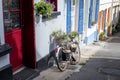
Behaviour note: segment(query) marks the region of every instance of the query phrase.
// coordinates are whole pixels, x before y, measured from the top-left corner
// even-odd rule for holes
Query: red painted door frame
[[[21,28],[19,30],[19,28],[14,30],[11,32],[9,32],[5,33],[6,43],[7,41],[9,45],[9,43],[13,46],[13,50],[14,50],[12,54],[11,52],[10,58],[11,56],[10,62],[11,60],[14,61],[10,64],[16,65],[17,63],[18,65],[14,67],[13,66],[13,71],[17,70],[18,69],[22,66],[24,65],[31,68],[36,68],[36,53],[35,48],[36,50],[35,45],[35,31],[34,27],[35,29],[34,20],[34,0],[20,0],[20,8],[22,8],[18,11],[15,10],[15,11],[12,10],[12,12],[18,12],[20,11],[20,24]],[[21,58],[18,62],[18,60],[15,61],[16,58]],[[14,38],[14,42],[13,40]],[[21,64],[18,64],[18,63],[19,63]],[[16,44],[13,44],[14,43]],[[15,60],[12,60],[13,59]]]
[[[35,43],[35,32],[34,17],[34,0],[22,0],[22,10],[23,20],[22,18],[23,22],[22,34],[24,35],[22,35],[23,41],[23,64],[28,67],[32,68],[36,68],[36,52],[35,48],[36,50]]]

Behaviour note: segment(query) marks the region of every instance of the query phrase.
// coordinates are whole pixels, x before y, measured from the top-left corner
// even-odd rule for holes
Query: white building
[[[50,35],[54,30],[58,30],[60,29],[67,33],[67,32],[76,31],[80,34],[80,45],[81,47],[88,44],[95,42],[93,41],[98,41],[98,33],[102,28],[105,29],[104,25],[105,26],[110,23],[116,24],[117,23],[117,19],[119,8],[117,7],[119,2],[116,0],[117,1],[108,0],[102,1],[104,0],[46,0],[49,1],[55,5],[55,8],[53,16],[51,19],[45,17],[39,16],[39,17],[35,15],[34,4],[41,0],[20,0],[16,1],[6,0],[1,0],[0,5],[0,25],[1,23],[0,30],[0,43],[3,44],[8,43],[13,48],[11,53],[10,55],[8,54],[2,57],[0,57],[0,68],[4,68],[4,66],[8,64],[12,64],[13,68],[12,66],[13,72],[14,72],[24,66],[29,67],[35,69],[41,68],[48,64],[46,64],[46,61],[47,57],[49,54],[54,48],[51,46]],[[99,15],[98,17],[98,13],[99,11]],[[113,15],[112,16],[112,17],[109,16]]]
[[[100,0],[100,4],[99,15],[98,25],[98,29],[99,33],[102,31],[106,32],[107,34],[107,31],[108,25],[112,24],[112,25],[116,26],[118,22],[119,16],[120,4],[119,3],[120,1],[118,0],[106,0],[104,1]]]

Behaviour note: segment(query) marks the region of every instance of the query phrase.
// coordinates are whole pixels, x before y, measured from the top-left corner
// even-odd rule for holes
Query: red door
[[[11,45],[13,49],[10,55],[10,63],[12,64],[13,68],[13,70],[15,70],[19,68],[23,65],[23,61],[22,46],[22,31],[21,27],[22,21],[21,22],[22,18],[22,11],[20,3],[21,3],[20,0],[3,0],[3,2],[4,10],[3,8],[4,14],[4,21],[5,37],[5,42]]]
[[[5,42],[11,45],[13,49],[10,55],[10,63],[11,63],[13,67],[13,71],[17,70],[18,69],[22,66],[24,65],[28,67],[35,68],[36,68],[36,59],[35,44],[35,40],[34,36],[35,38],[34,30],[35,26],[34,28],[34,1],[32,0],[3,0],[4,12],[4,21],[5,37]]]

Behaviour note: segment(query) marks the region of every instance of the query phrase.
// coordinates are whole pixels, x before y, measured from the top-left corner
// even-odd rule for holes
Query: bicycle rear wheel
[[[78,43],[74,52],[72,52],[72,57],[71,55],[72,61],[71,59],[71,64],[78,64],[80,62],[80,58],[81,56],[79,44]]]

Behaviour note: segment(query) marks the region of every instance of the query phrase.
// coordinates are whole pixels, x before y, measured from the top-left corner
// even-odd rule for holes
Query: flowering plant
[[[39,16],[41,14],[43,16],[51,16],[52,11],[53,13],[54,7],[51,3],[47,2],[46,2],[43,0],[39,1],[41,2],[35,3],[35,6],[36,16]]]

